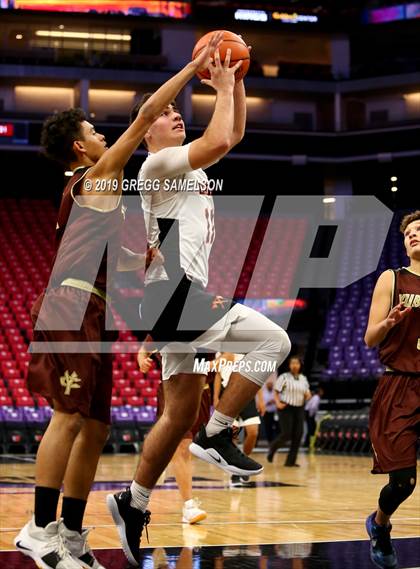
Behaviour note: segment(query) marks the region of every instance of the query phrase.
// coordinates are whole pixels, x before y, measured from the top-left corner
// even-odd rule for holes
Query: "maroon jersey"
[[[391,329],[379,347],[379,351],[380,361],[385,365],[393,370],[412,373],[420,373],[420,275],[415,274],[408,269],[403,268],[394,271],[395,279],[395,283],[393,297],[393,307],[402,302],[405,307],[412,307],[411,312],[398,324]]]
[[[56,252],[52,262],[51,285],[56,288],[67,278],[80,279],[106,292],[107,274],[115,274],[120,248],[120,236],[123,219],[122,208],[119,206],[108,212],[80,206],[76,203],[74,198],[80,190],[80,185],[89,168],[77,168],[64,190],[59,210],[56,230],[55,245]]]

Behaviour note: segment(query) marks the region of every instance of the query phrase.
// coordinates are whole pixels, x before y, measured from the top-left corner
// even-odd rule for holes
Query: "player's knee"
[[[414,491],[416,484],[416,468],[414,467],[391,472],[389,476],[389,484],[382,489],[379,500],[380,509],[387,515],[392,515],[397,509]]]
[[[284,362],[291,350],[291,342],[289,337],[286,331],[281,328],[270,333],[270,338],[268,341],[268,346],[270,351],[276,359],[277,365],[279,365]]]
[[[67,437],[71,438],[75,438],[80,432],[84,424],[84,418],[78,413],[69,413],[58,411],[56,411],[53,416],[53,420],[52,422],[61,432],[65,432]]]
[[[394,492],[398,493],[401,498],[406,499],[413,493],[416,485],[416,467],[405,469],[393,472],[390,475],[390,484]]]
[[[95,427],[95,429],[91,430],[89,437],[93,444],[98,447],[102,448],[105,444],[108,439],[110,432],[110,426],[104,423],[98,423]]]
[[[171,431],[184,434],[192,427],[195,422],[197,418],[198,413],[195,409],[191,412],[185,413],[181,413],[175,409],[170,409],[165,407],[164,411],[163,416],[168,422],[170,426]]]

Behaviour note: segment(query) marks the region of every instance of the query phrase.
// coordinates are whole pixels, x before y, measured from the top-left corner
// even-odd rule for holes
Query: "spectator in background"
[[[304,419],[304,408],[305,402],[311,398],[311,394],[306,376],[301,373],[302,363],[298,357],[294,356],[289,359],[289,372],[280,375],[274,385],[276,405],[279,410],[280,434],[271,444],[267,457],[268,462],[272,462],[277,449],[283,446],[289,441],[291,441],[289,452],[284,465],[290,467],[299,466],[296,462],[298,452],[303,433]]]
[[[305,409],[305,416],[307,428],[307,432],[304,446],[310,448],[311,438],[315,435],[316,427],[316,416],[319,410],[321,399],[324,393],[323,387],[319,387],[316,393],[306,402]]]
[[[269,444],[276,438],[279,433],[278,417],[275,399],[274,382],[277,378],[276,374],[269,377],[262,389],[257,393],[257,408],[263,422],[265,434]]]

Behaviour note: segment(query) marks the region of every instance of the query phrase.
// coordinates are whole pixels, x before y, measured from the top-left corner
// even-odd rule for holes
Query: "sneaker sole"
[[[37,569],[51,569],[51,566],[44,563],[40,557],[33,552],[33,551],[26,548],[22,548],[17,545],[17,541],[22,541],[17,538],[14,541],[15,548],[24,555],[32,559],[37,567],[39,568]]]
[[[239,481],[237,482],[233,482],[229,481],[228,486],[230,488],[240,488],[244,487],[243,483]]]
[[[242,476],[256,475],[260,473],[265,469],[262,467],[257,470],[245,470],[228,464],[220,455],[215,449],[212,449],[215,454],[219,457],[219,461],[207,452],[207,451],[197,444],[193,442],[189,447],[190,452],[195,456],[200,459],[214,465],[218,467],[224,471],[230,474]]]
[[[19,534],[14,540],[14,544],[16,549],[21,553],[26,556],[31,558],[39,569],[51,569],[51,565],[46,564],[39,555],[35,552],[29,547],[22,545],[23,540]],[[78,566],[79,567],[85,566],[89,569],[92,569],[92,567],[87,565],[81,565],[82,562],[78,559],[72,556],[72,559],[75,563],[74,567]]]
[[[131,551],[126,538],[126,526],[124,521],[119,512],[119,510],[114,497],[112,494],[108,494],[106,500],[107,506],[110,513],[117,528],[119,535],[122,548],[126,557],[130,564],[137,567],[139,566],[139,562],[135,560],[135,559]]]
[[[19,544],[22,540],[18,535],[14,540],[14,544],[16,549],[21,553],[26,556],[31,558],[39,569],[50,569],[50,567],[44,563],[40,557],[34,552],[29,548],[23,547],[25,546],[20,547]]]
[[[78,563],[85,569],[105,569],[104,565],[103,567],[96,559],[96,564],[91,565],[83,561],[79,558],[77,558]]]
[[[188,519],[183,517],[183,523],[186,523],[191,525],[196,524],[206,519],[207,517],[207,513],[206,513],[202,512],[204,513],[198,515],[195,517],[191,519]]]
[[[380,564],[375,560],[373,552],[371,546],[370,553],[370,558],[372,563],[377,567],[381,569],[398,569],[398,565],[389,566],[385,566],[381,564]]]

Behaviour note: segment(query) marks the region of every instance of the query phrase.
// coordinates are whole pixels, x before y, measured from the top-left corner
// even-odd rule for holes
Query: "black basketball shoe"
[[[228,428],[213,436],[207,437],[205,427],[202,427],[194,441],[189,447],[191,453],[201,459],[209,463],[217,466],[226,472],[239,476],[246,476],[259,474],[263,470],[263,466],[247,456],[232,442],[232,429]]]
[[[137,566],[139,565],[139,550],[141,537],[144,526],[147,534],[147,526],[150,522],[150,511],[146,510],[144,513],[130,505],[131,499],[131,492],[128,487],[126,490],[115,494],[109,494],[107,497],[107,505],[118,530],[123,550],[130,564]]]

